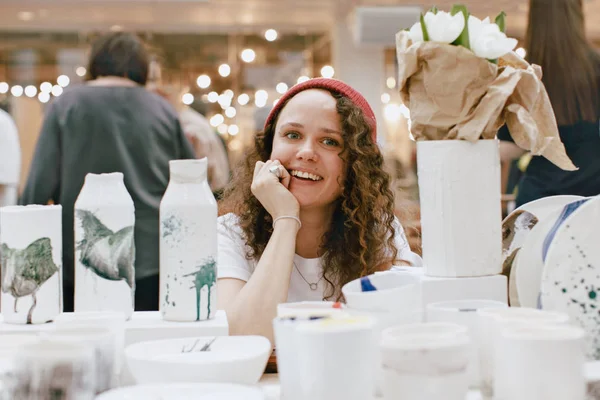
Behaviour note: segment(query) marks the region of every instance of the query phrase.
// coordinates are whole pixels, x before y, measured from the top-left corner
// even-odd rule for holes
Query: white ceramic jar
[[[164,319],[171,321],[197,321],[210,319],[216,314],[217,244],[217,204],[207,181],[207,158],[196,160],[170,160],[170,181],[160,205],[160,310]]]
[[[129,320],[134,310],[135,288],[135,245],[134,240],[135,210],[133,201],[125,186],[122,173],[110,173],[108,174],[87,174],[85,182],[74,206],[75,244],[75,311],[112,311],[123,312]]]

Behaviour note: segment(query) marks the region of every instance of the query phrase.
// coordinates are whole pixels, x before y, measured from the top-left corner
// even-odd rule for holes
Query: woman
[[[419,259],[410,250],[401,226],[393,214],[393,195],[389,187],[390,177],[383,169],[383,158],[376,144],[376,123],[374,113],[362,95],[341,81],[319,78],[296,85],[283,95],[266,120],[264,132],[256,137],[254,150],[237,173],[225,194],[219,220],[218,288],[219,307],[227,311],[231,334],[258,334],[272,339],[271,321],[275,317],[277,304],[288,301],[341,299],[341,286],[353,279],[387,269],[400,260]]]
[[[182,132],[177,115],[167,101],[143,88],[147,81],[149,58],[144,46],[136,36],[122,31],[99,37],[92,46],[88,69],[88,83],[68,90],[51,104],[44,121],[27,181],[21,200],[21,204],[45,204],[50,200],[63,206],[63,259],[64,311],[73,311],[74,269],[74,205],[87,173],[123,172],[126,186],[135,204],[136,289],[135,310],[158,310],[159,263],[158,244],[159,225],[158,221],[160,201],[169,181],[169,159],[194,158],[194,151]]]
[[[542,80],[548,92],[556,117],[561,139],[565,146],[567,153],[579,170],[570,172],[562,170],[541,156],[533,156],[517,188],[517,206],[547,196],[569,194],[574,195],[591,196],[600,194],[600,140],[599,129],[600,105],[599,94],[600,58],[597,53],[587,41],[585,35],[582,0],[530,0],[529,22],[526,40],[527,52],[527,61],[542,66],[543,76]],[[504,161],[509,162],[523,155],[523,151],[513,144],[506,126],[500,131],[498,136],[501,141],[501,155]]]

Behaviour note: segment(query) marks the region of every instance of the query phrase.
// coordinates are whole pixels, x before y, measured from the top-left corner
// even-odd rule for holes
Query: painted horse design
[[[110,230],[90,211],[77,209],[76,214],[82,225],[84,232],[84,239],[77,243],[76,249],[79,253],[79,261],[86,267],[102,278],[114,281],[124,280],[133,290],[135,283],[134,263],[135,259],[134,230],[133,226],[126,227],[116,232]]]

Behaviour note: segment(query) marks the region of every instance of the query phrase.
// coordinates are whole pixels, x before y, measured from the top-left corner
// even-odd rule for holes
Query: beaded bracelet
[[[293,219],[298,222],[299,226],[300,229],[302,225],[300,220],[298,217],[294,216],[279,216],[273,220],[273,227],[275,227],[275,224],[278,220],[283,219]]]

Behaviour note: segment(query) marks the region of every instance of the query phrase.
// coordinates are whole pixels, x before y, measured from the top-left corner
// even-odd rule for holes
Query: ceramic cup
[[[371,275],[351,281],[342,287],[342,292],[345,298],[348,308],[364,311],[385,311],[401,313],[407,313],[422,310],[421,282],[421,277],[411,273],[396,271],[388,271]],[[375,290],[365,291],[366,286]]]
[[[426,306],[426,318],[427,322],[443,322],[454,323],[466,326],[468,328],[471,339],[471,354],[467,373],[469,377],[470,387],[477,388],[481,385],[479,354],[479,349],[482,341],[478,334],[478,321],[479,317],[478,310],[504,308],[508,307],[507,303],[489,300],[461,300],[457,301],[447,301],[432,303]]]
[[[14,399],[49,399],[72,400],[92,400],[95,396],[95,368],[93,348],[85,346],[81,344],[58,341],[51,339],[44,339],[38,342],[27,345],[20,350],[16,359],[14,378],[14,383],[9,398]]]
[[[375,371],[373,367],[373,361],[377,348],[373,339],[374,331],[374,321],[368,317],[348,317],[323,319],[297,325],[296,330],[296,348],[298,364],[298,374],[296,378],[299,384],[300,399],[323,400],[337,399],[352,400],[363,400],[372,398],[375,387]]]
[[[273,325],[275,340],[275,345],[277,360],[277,368],[283,397],[287,400],[301,399],[299,384],[297,377],[299,372],[296,343],[296,329],[300,324],[313,321],[324,318],[340,318],[347,317],[347,313],[342,308],[334,307],[335,303],[331,302],[312,302],[306,301],[300,302],[279,304],[277,308],[278,317],[273,320]]]
[[[10,400],[9,394],[13,392],[16,384],[14,377],[15,376],[14,372],[16,364],[16,357],[21,350],[32,344],[39,342],[40,340],[39,336],[34,334],[5,334],[0,336],[0,400]]]
[[[387,399],[402,400],[464,400],[468,390],[468,382],[467,369],[470,356],[470,341],[467,328],[458,324],[444,323],[421,323],[385,329],[380,343],[383,371],[383,397]]]
[[[116,375],[115,370],[117,363],[115,347],[115,338],[114,334],[108,327],[104,328],[93,326],[81,326],[79,327],[65,327],[52,331],[46,332],[44,336],[55,342],[69,344],[79,344],[93,350],[95,369],[95,393],[98,394],[111,389],[116,386]]]
[[[480,338],[479,357],[480,363],[481,383],[480,390],[485,397],[492,397],[494,393],[493,382],[494,374],[495,352],[498,347],[497,342],[501,331],[509,325],[516,326],[520,326],[524,324],[543,325],[563,325],[568,323],[569,319],[568,315],[562,313],[546,311],[528,308],[518,308],[511,307],[507,308],[485,309],[476,311],[479,315],[477,336]]]
[[[55,322],[56,329],[60,330],[77,328],[82,327],[87,327],[108,328],[114,334],[115,344],[115,354],[116,360],[115,371],[117,383],[119,385],[120,375],[123,369],[124,360],[125,338],[125,331],[126,313],[117,311],[91,311],[89,312],[81,312],[63,313],[56,317]]]
[[[585,363],[584,349],[585,345],[585,331],[579,327],[542,325],[528,325],[530,326],[506,327],[499,335],[494,374],[494,395],[496,400],[562,400],[567,399],[584,400],[586,392],[586,384],[583,371]]]

